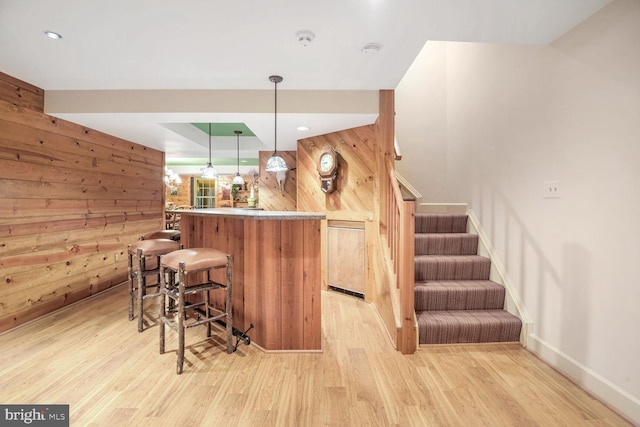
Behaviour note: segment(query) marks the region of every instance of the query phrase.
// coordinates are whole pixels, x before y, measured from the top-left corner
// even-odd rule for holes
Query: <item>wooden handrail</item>
[[[404,200],[396,178],[393,163],[388,163],[387,168],[388,185],[391,190],[389,194],[389,199],[387,204],[389,225],[386,230],[387,234],[386,238],[389,248],[396,280],[396,286],[399,296],[400,323],[397,333],[397,349],[404,354],[413,354],[417,347],[417,333],[414,304],[414,259],[415,245],[414,241],[415,223],[415,200]]]
[[[394,156],[395,160],[401,160],[402,158],[402,154],[400,150],[400,146],[396,138],[394,138]]]
[[[404,200],[395,173],[395,162],[397,155],[394,142],[395,115],[394,104],[394,92],[390,90],[380,90],[379,107],[380,114],[377,121],[379,143],[376,159],[376,170],[378,178],[376,184],[378,196],[376,214],[378,225],[378,242],[381,254],[377,261],[382,264],[380,280],[389,288],[380,289],[380,294],[375,298],[380,305],[379,309],[384,313],[385,324],[391,337],[395,338],[396,349],[404,354],[413,354],[417,347],[417,323],[415,319],[413,281],[414,283],[414,258],[415,200]]]

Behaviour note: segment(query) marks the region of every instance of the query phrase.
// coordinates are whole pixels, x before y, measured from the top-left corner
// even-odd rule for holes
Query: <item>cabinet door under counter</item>
[[[365,227],[363,222],[357,221],[329,220],[327,224],[327,274],[328,286],[337,290],[342,290],[364,298],[366,281],[365,270]]]

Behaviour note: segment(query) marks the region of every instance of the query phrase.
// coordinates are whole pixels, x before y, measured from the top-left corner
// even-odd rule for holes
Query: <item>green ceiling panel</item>
[[[198,166],[205,167],[207,160],[203,160],[202,158],[182,158],[178,159],[171,159],[166,162],[167,166]],[[237,166],[237,158],[216,158],[212,158],[212,162],[214,166]],[[260,163],[257,158],[244,158],[240,157],[240,166],[256,166]]]
[[[244,123],[211,123],[211,136],[235,136],[234,130],[239,130],[243,132],[240,136],[256,136]],[[203,131],[206,134],[208,134],[209,128],[209,123],[192,123],[192,125]]]

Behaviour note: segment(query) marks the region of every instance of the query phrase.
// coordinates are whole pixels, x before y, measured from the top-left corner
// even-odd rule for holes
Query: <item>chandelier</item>
[[[177,195],[179,186],[182,182],[182,181],[179,175],[166,167],[165,168],[165,175],[164,180],[165,184],[170,190],[170,195]]]

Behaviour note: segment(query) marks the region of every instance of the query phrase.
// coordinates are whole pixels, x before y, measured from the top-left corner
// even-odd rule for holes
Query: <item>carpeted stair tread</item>
[[[465,233],[467,230],[467,214],[438,214],[416,213],[415,216],[415,233]]]
[[[435,214],[415,213],[415,239],[414,301],[419,330],[419,344],[437,344],[503,342],[519,342],[522,325],[520,319],[504,310],[505,290],[504,286],[489,279],[491,259],[477,255],[479,237],[467,232],[467,214]]]
[[[477,253],[478,241],[478,235],[467,233],[416,233],[415,238],[415,255],[471,255]]]
[[[414,280],[417,282],[433,280],[488,280],[491,266],[491,262],[488,258],[476,255],[447,256],[443,255],[420,255],[415,257]]]
[[[448,310],[477,310],[502,309],[504,305],[505,289],[502,285],[490,280],[455,281],[435,281],[419,282],[415,283],[414,293],[415,307],[416,311],[431,310],[431,311]]]
[[[470,310],[464,311],[449,310],[445,311],[416,311],[419,328],[419,343],[424,344],[478,343],[493,342],[515,342],[519,341],[521,326],[521,320],[504,310]]]

